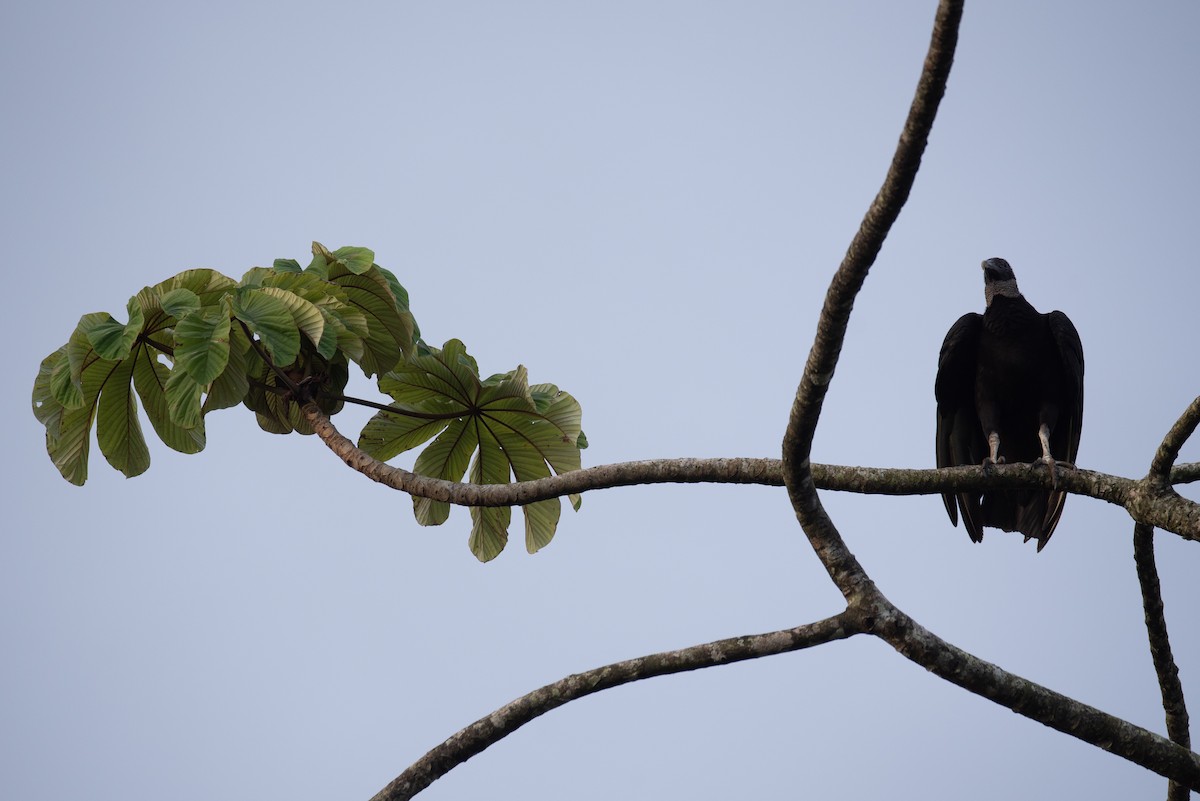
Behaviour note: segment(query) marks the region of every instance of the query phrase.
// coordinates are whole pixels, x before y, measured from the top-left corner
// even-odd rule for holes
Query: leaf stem
[[[321,391],[324,396],[347,403],[355,404],[402,416],[428,420],[451,420],[469,416],[469,410],[461,412],[433,413],[401,408],[391,405],[387,405],[363,399],[326,391]]]

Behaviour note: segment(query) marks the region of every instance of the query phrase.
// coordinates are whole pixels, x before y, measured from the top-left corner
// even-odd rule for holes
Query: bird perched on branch
[[[990,465],[1008,462],[1033,462],[1046,464],[1054,478],[1054,489],[991,490],[942,494],[951,521],[957,526],[959,511],[971,540],[981,542],[983,526],[1021,532],[1027,540],[1036,538],[1039,552],[1050,538],[1061,516],[1066,494],[1057,488],[1058,468],[1064,464],[1072,469],[1078,450],[1083,409],[1084,358],[1079,334],[1064,312],[1039,313],[1020,293],[1012,268],[1005,259],[993,258],[983,261],[985,313],[966,313],[949,329],[940,352],[935,389],[937,404],[936,454],[938,467],[972,464]]]

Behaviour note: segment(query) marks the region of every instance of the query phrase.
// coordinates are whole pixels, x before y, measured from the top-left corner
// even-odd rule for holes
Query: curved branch
[[[1017,713],[1126,759],[1193,790],[1200,790],[1200,756],[1156,734],[1011,673],[966,652],[931,633],[888,602],[876,605],[876,617],[865,622],[867,631],[883,639],[904,656],[945,680],[1012,710]]]
[[[1160,687],[1168,735],[1172,741],[1185,748],[1191,748],[1189,719],[1184,692],[1170,645],[1159,578],[1154,557],[1154,527],[1138,522],[1134,530],[1134,555],[1138,578],[1142,594],[1145,620],[1152,659]],[[1186,788],[1172,780],[1168,793],[1168,801],[1188,798],[1189,794]]]
[[[578,698],[635,681],[804,649],[861,633],[849,614],[844,612],[826,619],[786,630],[716,641],[679,650],[659,653],[615,663],[565,678],[542,687],[505,705],[460,731],[427,753],[374,796],[372,801],[398,801],[412,797],[447,772],[537,717]]]
[[[961,0],[942,0],[937,10],[931,40],[916,92],[884,183],[869,208],[832,281],[818,321],[816,335],[801,378],[783,441],[784,480],[799,522],[834,583],[851,603],[860,592],[875,593],[868,576],[850,551],[819,502],[809,460],[812,441],[828,387],[838,361],[854,300],[888,233],[910,193],[950,72],[962,10]]]
[[[1183,413],[1170,430],[1157,450],[1150,467],[1150,478],[1157,488],[1164,489],[1169,487],[1172,468],[1182,446],[1200,424],[1200,396],[1198,396]]]
[[[301,410],[318,437],[347,465],[376,482],[411,495],[466,506],[501,506],[522,505],[575,493],[625,486],[667,483],[715,483],[783,486],[783,473],[781,460],[743,457],[702,459],[696,458],[648,460],[597,466],[532,481],[489,485],[455,482],[422,476],[375,459],[340,433],[329,418],[314,403],[307,403]],[[997,465],[986,473],[977,465],[937,469],[904,469],[810,464],[812,477],[818,489],[888,495],[919,495],[1000,487],[1051,487],[1051,478],[1045,468],[1026,464]],[[1073,470],[1059,476],[1059,487],[1123,507],[1135,519],[1193,540],[1200,540],[1200,505],[1176,494],[1156,495],[1142,491],[1140,481],[1087,470]],[[1172,480],[1187,476],[1186,465],[1172,472]]]
[[[1149,645],[1162,699],[1168,735],[1172,741],[1190,749],[1189,717],[1184,692],[1171,648],[1154,552],[1154,526],[1139,522],[1134,527],[1134,559],[1142,597]],[[1170,485],[1172,468],[1182,446],[1200,423],[1200,397],[1196,397],[1169,431],[1153,457],[1146,483],[1147,487],[1160,496],[1177,496]],[[1182,801],[1190,796],[1186,787],[1173,780],[1168,787],[1168,801]]]

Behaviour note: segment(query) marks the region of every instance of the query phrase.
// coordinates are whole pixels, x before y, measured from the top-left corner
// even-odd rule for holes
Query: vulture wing
[[[1058,401],[1060,415],[1050,439],[1052,453],[1062,454],[1067,462],[1076,463],[1080,439],[1084,396],[1083,392],[1084,360],[1081,341],[1078,332],[1068,317],[1060,311],[1053,311],[1046,315],[1052,337],[1056,346],[1062,370],[1061,377],[1061,395]],[[1042,528],[1045,534],[1039,539],[1038,550],[1043,548],[1057,525],[1065,503],[1066,493],[1057,490],[1050,493]]]
[[[1084,375],[1084,359],[1082,345],[1078,332],[1068,317],[1060,311],[1052,311],[1047,316],[1050,329],[1056,344],[1063,369],[1064,396],[1062,400],[1061,417],[1055,431],[1056,436],[1051,444],[1054,452],[1064,454],[1067,461],[1075,463],[1079,447],[1084,399],[1083,383]]]
[[[935,389],[937,404],[936,453],[938,467],[981,464],[988,451],[976,409],[975,392],[978,347],[983,321],[982,314],[968,313],[961,317],[947,333],[939,357]],[[955,526],[958,522],[958,508],[962,510],[965,526],[972,540],[978,542],[983,539],[978,493],[943,493],[943,499],[948,515]]]

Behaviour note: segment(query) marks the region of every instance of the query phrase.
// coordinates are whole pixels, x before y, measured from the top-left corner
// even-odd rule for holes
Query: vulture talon
[[[1046,466],[1050,473],[1052,480],[1052,486],[1056,491],[1058,487],[1059,468],[1058,463],[1051,457],[1040,457],[1032,463],[1035,466]]]

